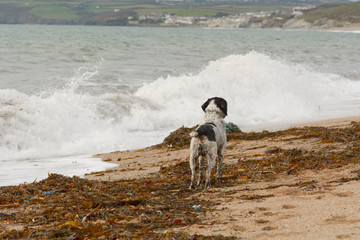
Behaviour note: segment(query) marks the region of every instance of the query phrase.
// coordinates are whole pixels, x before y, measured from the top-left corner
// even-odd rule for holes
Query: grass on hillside
[[[58,5],[49,4],[47,5],[40,5],[30,9],[29,13],[37,16],[41,18],[48,19],[70,20],[74,19],[78,17],[75,10],[64,6]]]

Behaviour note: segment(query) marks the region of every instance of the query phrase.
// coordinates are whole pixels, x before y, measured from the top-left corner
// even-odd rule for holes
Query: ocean
[[[231,29],[152,28],[83,26],[0,25],[0,185],[16,185],[26,182],[38,181],[47,177],[49,173],[80,176],[88,172],[104,170],[113,166],[91,156],[97,153],[141,148],[159,143],[171,132],[182,126],[194,126],[201,120],[203,113],[200,107],[209,97],[218,96],[228,100],[228,116],[225,120],[236,124],[244,131],[256,131],[310,121],[340,117],[360,115],[360,32],[283,31],[277,30]]]

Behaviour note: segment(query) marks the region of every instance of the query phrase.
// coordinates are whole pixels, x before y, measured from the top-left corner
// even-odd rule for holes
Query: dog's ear
[[[216,98],[215,102],[216,104],[225,115],[226,117],[227,115],[227,101],[225,99],[221,98]]]
[[[209,98],[202,106],[203,111],[206,112],[206,109],[212,99]]]

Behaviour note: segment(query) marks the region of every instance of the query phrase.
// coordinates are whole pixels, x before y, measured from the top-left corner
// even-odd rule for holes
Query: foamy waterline
[[[13,161],[1,161],[0,178],[0,186],[16,185],[30,182],[39,181],[46,178],[51,173],[61,174],[67,176],[84,176],[84,174],[89,173],[95,171],[101,171],[116,166],[116,164],[113,164],[102,162],[101,159],[95,158],[91,156],[69,156],[65,157],[55,157],[47,159],[21,160],[17,162],[15,167]],[[9,175],[9,171],[11,171],[11,175]]]

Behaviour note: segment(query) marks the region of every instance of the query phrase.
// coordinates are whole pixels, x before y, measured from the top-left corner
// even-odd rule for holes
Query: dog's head
[[[224,119],[227,115],[227,102],[225,99],[218,97],[212,97],[214,98],[209,98],[202,106],[202,108],[204,112],[210,111],[214,111],[218,112]]]

